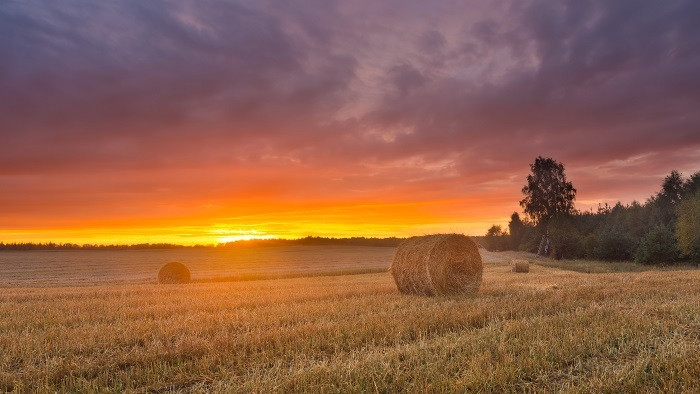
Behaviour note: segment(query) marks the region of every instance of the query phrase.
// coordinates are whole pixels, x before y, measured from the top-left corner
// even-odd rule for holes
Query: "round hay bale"
[[[437,295],[472,295],[477,293],[481,284],[483,267],[481,258],[476,243],[466,236],[459,234],[437,234],[409,238],[398,247],[391,265],[390,271],[401,293],[432,296]]]
[[[191,279],[191,275],[189,269],[184,264],[177,262],[170,262],[161,267],[158,273],[158,282],[161,284],[180,284],[189,283]]]
[[[529,262],[524,260],[513,260],[512,263],[512,272],[521,273],[525,273],[529,272]]]

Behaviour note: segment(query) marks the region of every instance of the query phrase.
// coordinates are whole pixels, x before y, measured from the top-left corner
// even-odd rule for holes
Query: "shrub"
[[[613,227],[604,229],[599,235],[596,241],[594,252],[595,257],[602,260],[611,261],[620,261],[631,260],[636,246],[634,238],[627,234],[620,228]]]
[[[679,253],[673,232],[665,226],[661,225],[657,225],[647,232],[647,233],[642,239],[635,253],[635,262],[646,264],[654,264],[671,263],[677,260]]]
[[[683,256],[689,258],[695,262],[700,262],[700,192],[693,195],[688,196],[681,201],[677,209],[678,219],[676,225],[676,236],[678,241],[678,245]]]

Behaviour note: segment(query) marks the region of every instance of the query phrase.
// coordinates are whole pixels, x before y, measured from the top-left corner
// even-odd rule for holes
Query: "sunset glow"
[[[647,199],[670,170],[695,171],[700,163],[700,91],[697,20],[679,8],[637,7],[615,2],[559,7],[541,13],[536,2],[486,1],[432,4],[421,2],[312,2],[301,5],[263,1],[239,2],[121,2],[64,3],[4,2],[0,9],[0,242],[143,243],[209,244],[256,238],[296,238],[309,235],[385,237],[447,232],[481,235],[492,224],[506,224],[510,213],[520,210],[521,189],[534,156],[552,156],[566,165],[568,176],[578,190],[576,208],[589,209],[599,203]]]

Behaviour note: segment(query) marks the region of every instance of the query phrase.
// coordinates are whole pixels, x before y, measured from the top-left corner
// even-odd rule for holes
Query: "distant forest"
[[[89,244],[55,243],[0,243],[0,250],[126,250],[171,249],[198,249],[213,248],[218,249],[244,247],[289,246],[300,245],[317,246],[321,245],[346,246],[364,246],[395,247],[405,239],[396,237],[382,238],[352,237],[348,238],[333,238],[309,236],[298,239],[265,239],[243,240],[213,245],[194,245],[190,246],[167,243],[146,243],[127,245],[114,244],[110,245]]]
[[[642,203],[636,201],[625,205],[619,202],[613,206],[600,205],[596,211],[582,211],[574,209],[573,203],[577,191],[566,178],[563,164],[549,158],[538,157],[531,166],[531,171],[522,190],[524,197],[519,203],[527,216],[523,220],[517,212],[512,214],[507,230],[497,225],[490,227],[482,241],[488,250],[520,250],[560,259],[572,259],[583,258],[610,261],[634,261],[645,264],[669,264],[679,262],[700,263],[700,170],[685,179],[678,171],[673,171],[662,180],[660,190]]]

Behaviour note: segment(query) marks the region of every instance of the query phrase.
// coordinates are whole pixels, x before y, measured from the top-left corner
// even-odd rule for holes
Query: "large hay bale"
[[[456,295],[463,294],[472,295],[477,293],[481,284],[483,267],[482,260],[475,242],[462,234],[438,234],[408,238],[398,247],[390,269],[399,291],[403,293],[432,296],[437,295]]]
[[[513,260],[512,263],[512,272],[521,273],[525,273],[529,272],[529,262],[524,260]]]
[[[189,269],[184,264],[177,262],[170,262],[161,267],[158,273],[158,282],[162,284],[180,284],[189,283],[191,279],[191,275]]]

